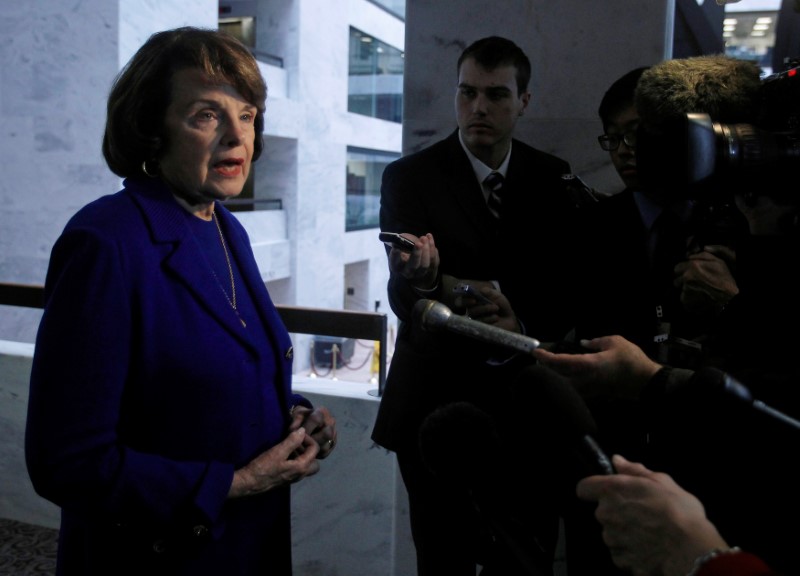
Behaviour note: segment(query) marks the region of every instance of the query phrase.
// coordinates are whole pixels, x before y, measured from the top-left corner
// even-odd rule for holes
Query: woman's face
[[[171,187],[176,195],[193,205],[209,203],[240,195],[249,173],[254,150],[256,106],[247,101],[230,85],[211,85],[202,71],[195,69],[187,69],[177,72],[172,80],[172,99],[165,116],[166,147],[159,159],[161,176]]]

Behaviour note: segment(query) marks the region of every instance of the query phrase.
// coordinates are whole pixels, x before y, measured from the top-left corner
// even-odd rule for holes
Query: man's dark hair
[[[484,69],[491,71],[498,67],[510,65],[516,69],[516,78],[518,95],[526,91],[531,77],[531,65],[529,59],[519,46],[510,40],[499,36],[491,36],[475,41],[463,51],[457,62],[457,75],[460,70],[462,64],[466,59],[471,58]]]
[[[643,72],[649,68],[649,66],[642,66],[629,71],[614,81],[605,93],[600,103],[598,110],[598,114],[602,122],[604,131],[605,131],[611,122],[613,117],[631,106],[635,105],[635,90],[638,82]]]

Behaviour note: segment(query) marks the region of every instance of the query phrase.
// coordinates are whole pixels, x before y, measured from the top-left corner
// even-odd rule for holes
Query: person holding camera
[[[611,160],[626,188],[620,192],[603,198],[583,212],[586,234],[591,237],[583,263],[584,285],[589,287],[574,304],[578,310],[574,336],[576,341],[612,334],[620,335],[639,346],[652,360],[691,369],[697,366],[721,311],[740,290],[735,277],[735,245],[746,232],[746,221],[738,211],[724,210],[726,217],[732,213],[730,235],[713,234],[702,217],[701,203],[692,196],[690,183],[672,178],[667,185],[643,172],[640,156],[644,127],[636,91],[645,90],[647,100],[659,99],[660,108],[649,104],[650,131],[679,120],[685,105],[728,120],[754,120],[754,104],[760,84],[758,68],[749,63],[717,55],[692,60],[693,83],[681,90],[668,84],[682,76],[674,70],[683,64],[675,61],[634,68],[616,79],[606,91],[597,110],[604,130],[597,140]],[[636,398],[617,395],[592,395],[585,399],[599,425],[598,439],[607,449],[641,461],[648,451],[648,421]],[[676,153],[665,146],[656,157],[669,165]],[[679,92],[683,98],[671,102],[669,95]],[[693,87],[707,85],[714,89],[699,91]]]
[[[621,192],[601,199],[587,215],[588,232],[594,239],[591,256],[586,259],[586,275],[593,288],[576,304],[581,307],[576,328],[577,339],[618,333],[639,344],[653,359],[690,368],[701,355],[703,338],[713,324],[717,314],[739,291],[733,273],[736,242],[747,233],[747,223],[727,198],[708,209],[709,202],[694,195],[689,183],[672,175],[680,170],[673,168],[656,175],[643,175],[638,141],[643,133],[640,108],[650,100],[668,100],[666,85],[679,65],[669,60],[657,66],[635,68],[617,79],[603,95],[598,111],[605,132],[597,138],[602,148],[607,151],[626,188]],[[684,111],[706,112],[719,122],[747,122],[755,120],[754,99],[759,86],[758,68],[750,63],[717,55],[705,56],[692,64],[695,85],[710,85],[715,89],[693,91],[691,100],[659,102],[658,123],[666,126],[679,120]],[[675,157],[669,143],[658,149],[656,160]],[[644,103],[638,102],[635,93],[643,88],[653,93],[645,96]],[[650,131],[658,129],[650,112]]]
[[[625,399],[637,408],[647,442],[642,453],[632,455],[650,468],[668,473],[684,488],[697,496],[725,540],[761,556],[774,569],[788,573],[800,573],[800,562],[792,551],[796,533],[785,528],[800,512],[795,493],[799,478],[790,447],[800,438],[800,426],[790,424],[800,416],[800,368],[794,358],[800,343],[800,310],[795,304],[800,288],[800,197],[785,183],[796,170],[796,158],[779,149],[780,134],[792,133],[797,77],[790,73],[762,83],[751,64],[730,60],[728,68],[747,72],[742,78],[709,74],[724,59],[709,56],[667,61],[642,74],[637,90],[637,107],[645,130],[638,132],[637,159],[642,181],[662,182],[667,186],[687,185],[686,174],[705,173],[707,177],[689,186],[696,201],[731,200],[748,222],[748,233],[736,246],[735,274],[738,292],[717,314],[696,369],[685,369],[651,358],[641,347],[616,333],[582,341],[586,354],[555,354],[542,349],[533,352],[538,361],[567,377],[585,398]],[[718,119],[732,110],[745,110],[756,124],[711,124],[706,114],[696,119],[690,111],[702,109],[702,102],[714,102]],[[748,166],[742,157],[726,159],[725,151],[740,143],[722,135],[748,134],[748,153],[760,148],[758,162]],[[717,159],[711,170],[700,170],[686,165],[706,158]],[[712,261],[712,247],[707,245],[698,258]],[[711,153],[695,154],[697,144],[712,148]],[[731,378],[743,386],[731,387]],[[771,410],[755,409],[763,404]]]

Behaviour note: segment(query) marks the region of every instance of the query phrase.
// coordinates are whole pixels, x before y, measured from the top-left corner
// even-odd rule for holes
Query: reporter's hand
[[[415,236],[409,233],[402,233],[403,236],[415,242],[415,247],[412,252],[407,252],[394,248],[390,250],[388,258],[391,273],[406,278],[414,287],[425,290],[434,288],[438,274],[438,269],[440,262],[438,251],[435,245],[433,235],[429,233],[420,237]]]
[[[714,548],[727,548],[728,546],[715,527],[706,517],[703,505],[697,498],[677,485],[669,475],[652,471],[640,464],[630,462],[617,454],[611,458],[618,474],[590,476],[579,481],[575,490],[579,498],[597,503],[595,516],[603,528],[603,538],[616,565],[636,576],[683,576],[692,570],[695,559]]]
[[[735,266],[736,258],[735,252],[730,247],[719,245],[707,245],[701,250],[689,255],[686,259],[675,266],[676,277],[674,281],[675,287],[681,290],[681,302],[688,311],[700,314],[718,314],[739,291],[737,284],[732,272]]]
[[[493,303],[483,303],[474,298],[467,295],[460,295],[456,297],[455,302],[457,308],[466,309],[466,314],[469,318],[513,332],[520,333],[521,327],[508,299],[497,289],[491,281],[469,280],[461,280],[477,288],[477,289]]]
[[[249,496],[270,490],[276,487],[296,482],[308,476],[316,474],[321,467],[317,459],[319,447],[316,441],[308,434],[304,428],[300,428],[290,433],[283,441],[259,455],[241,469],[235,471],[228,497],[233,498]]]
[[[292,431],[302,427],[307,433],[319,446],[318,459],[324,459],[332,452],[336,445],[337,438],[336,421],[327,408],[322,407],[311,409],[304,406],[296,405],[292,410],[292,420],[289,426],[289,430]]]
[[[533,351],[534,357],[542,364],[552,369],[568,379],[584,398],[588,398],[604,395],[609,395],[624,398],[638,398],[640,391],[652,377],[662,366],[649,358],[638,346],[618,335],[580,341],[587,353],[576,354],[566,353],[553,353],[541,347]]]

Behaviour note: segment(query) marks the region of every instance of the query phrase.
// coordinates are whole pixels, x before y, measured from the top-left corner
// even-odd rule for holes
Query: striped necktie
[[[485,178],[484,183],[489,191],[489,195],[487,203],[489,209],[495,218],[500,218],[502,203],[502,195],[504,183],[504,176],[498,172],[493,171]]]

